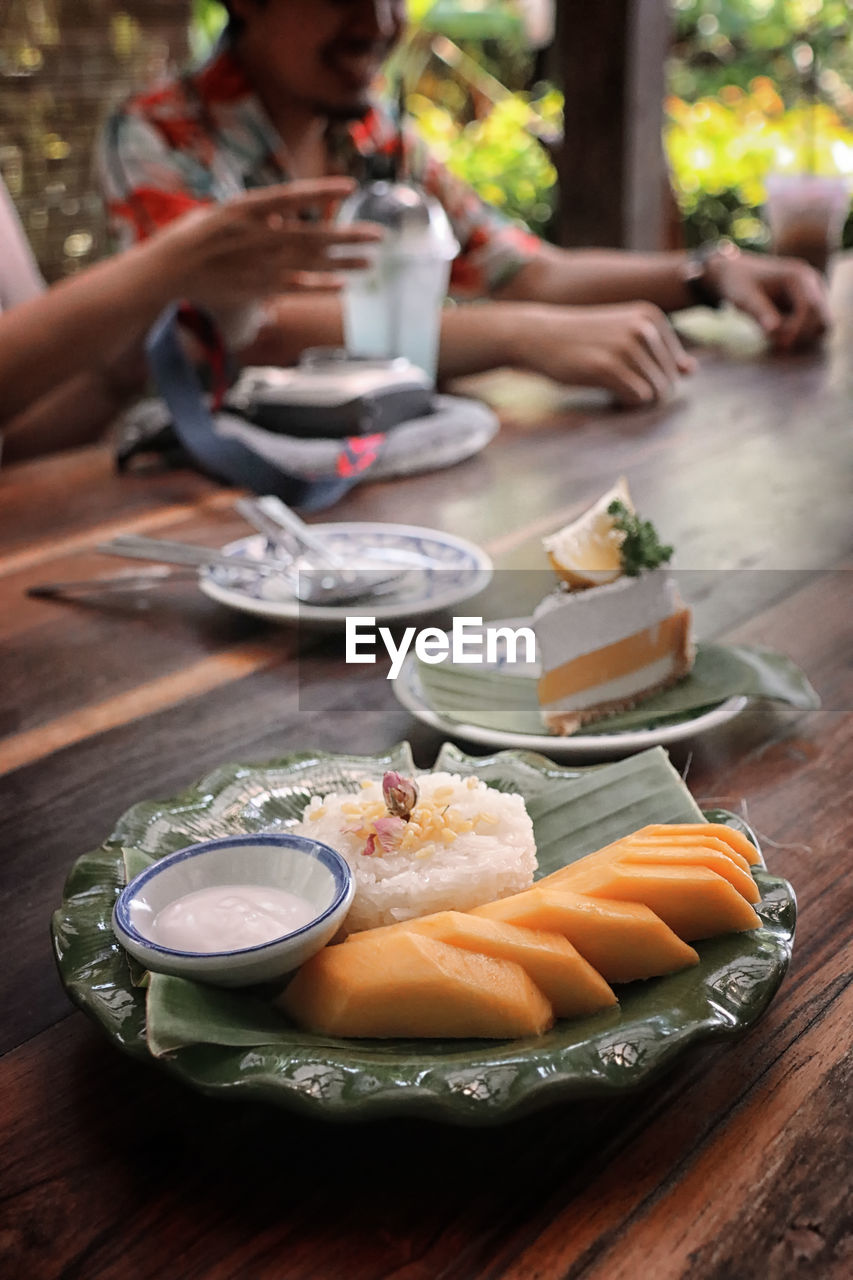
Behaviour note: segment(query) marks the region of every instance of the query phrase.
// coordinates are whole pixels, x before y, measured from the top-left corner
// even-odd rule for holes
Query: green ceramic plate
[[[147,862],[193,842],[238,831],[278,830],[297,820],[310,797],[336,789],[357,790],[358,778],[391,769],[414,771],[407,743],[378,758],[300,754],[263,766],[226,766],[175,798],[134,806],[103,846],[74,864],[52,926],[58,970],[69,995],[126,1053],[155,1061],[201,1091],[265,1100],[301,1112],[343,1121],[406,1114],[463,1124],[490,1124],[516,1117],[548,1103],[619,1093],[647,1082],[693,1042],[740,1033],[761,1015],[780,984],[790,958],[796,915],[791,885],[757,867],[762,928],[699,943],[700,965],[677,975],[619,987],[620,1009],[580,1020],[562,1021],[541,1038],[510,1041],[343,1041],[297,1031],[271,1010],[259,992],[224,992],[158,976],[148,985],[113,937],[110,921],[113,904],[125,881]],[[660,748],[596,769],[565,769],[531,752],[506,752],[474,759],[445,744],[434,767],[479,776],[490,785],[523,794],[534,823],[542,875],[649,821],[696,821],[697,807]],[[731,815],[707,814],[710,818],[742,824]]]

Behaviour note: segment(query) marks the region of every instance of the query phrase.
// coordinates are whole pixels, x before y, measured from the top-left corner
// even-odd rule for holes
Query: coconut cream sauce
[[[208,887],[182,895],[158,912],[147,932],[152,941],[169,949],[207,953],[236,950],[260,945],[292,932],[310,922],[317,914],[316,907],[305,898],[287,891],[266,886],[234,884]]]

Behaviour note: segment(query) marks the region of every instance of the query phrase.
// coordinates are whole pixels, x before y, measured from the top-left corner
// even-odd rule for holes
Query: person
[[[5,187],[0,183],[0,365],[0,424],[5,462],[89,441],[112,419],[144,379],[143,339],[147,330],[168,302],[186,300],[214,313],[252,302],[270,292],[333,288],[339,271],[366,266],[359,247],[379,237],[378,228],[356,225],[345,229],[316,217],[351,192],[355,184],[343,176],[289,183],[251,192],[227,204],[188,210],[149,239],[45,290]]]
[[[725,245],[697,260],[681,252],[648,253],[555,248],[498,215],[432,157],[416,137],[370,99],[371,86],[404,28],[404,0],[226,0],[229,19],[223,39],[207,65],[128,101],[110,120],[101,149],[101,174],[114,223],[128,239],[141,237],[192,202],[228,199],[236,189],[337,172],[359,173],[367,162],[398,153],[410,176],[442,200],[461,246],[450,280],[456,298],[488,297],[472,317],[470,304],[444,310],[439,369],[442,378],[502,365],[528,368],[565,382],[604,386],[627,406],[666,398],[679,376],[694,367],[664,314],[695,302],[696,290],[727,300],[756,319],[774,345],[783,350],[814,341],[829,322],[824,285],[817,273],[800,261],[745,253]],[[302,347],[342,343],[340,302],[312,297],[296,307],[271,305],[249,361],[291,363]]]
[[[45,284],[20,221],[17,210],[0,175],[0,248],[0,314],[13,306],[37,296],[43,292]]]

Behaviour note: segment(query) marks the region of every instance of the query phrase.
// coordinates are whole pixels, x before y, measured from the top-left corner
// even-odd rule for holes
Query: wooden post
[[[565,246],[608,246],[654,250],[666,246],[671,212],[671,199],[661,139],[665,85],[664,67],[670,38],[667,0],[558,0],[556,33],[549,73],[565,93],[565,136],[555,156],[560,188],[557,238]]]

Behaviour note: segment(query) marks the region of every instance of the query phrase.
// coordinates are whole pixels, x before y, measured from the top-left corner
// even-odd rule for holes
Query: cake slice
[[[574,524],[544,540],[545,550],[563,585],[545,598],[534,611],[533,622],[542,672],[537,688],[543,719],[551,730],[565,736],[576,732],[582,725],[631,708],[644,699],[676,683],[691,670],[695,656],[690,611],[680,597],[667,564],[673,548],[661,545],[651,524],[636,517],[624,479]]]
[[[570,734],[586,723],[634,706],[638,701],[672,685],[691,670],[695,654],[692,638],[691,613],[681,600],[671,575],[664,569],[648,570],[636,577],[622,576],[611,583],[579,591],[558,590],[546,597],[534,611],[533,621],[542,673],[538,686],[539,701],[546,724],[559,734]]]

